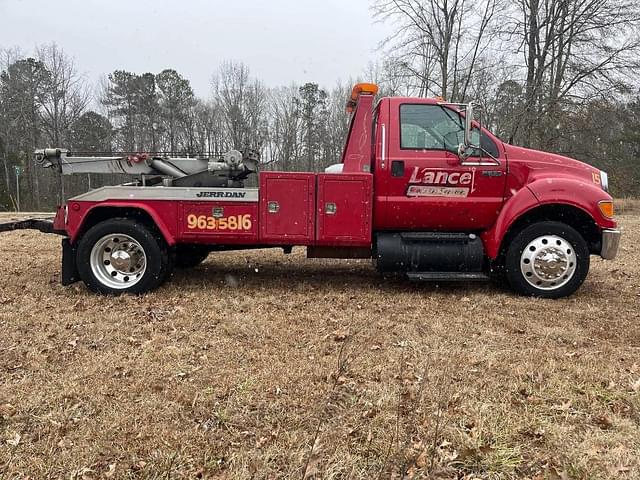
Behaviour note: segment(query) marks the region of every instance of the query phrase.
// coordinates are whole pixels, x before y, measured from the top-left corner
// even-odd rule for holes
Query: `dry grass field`
[[[276,250],[215,254],[195,270],[177,273],[172,282],[147,296],[110,298],[94,296],[81,284],[63,288],[59,283],[59,238],[22,230],[0,235],[0,479],[186,478],[246,479],[277,478],[423,478],[640,479],[640,213],[630,201],[620,219],[625,232],[620,257],[611,263],[593,257],[591,274],[575,297],[554,301],[520,298],[493,284],[453,285],[412,284],[378,277],[368,262],[305,260],[301,249],[286,257]]]

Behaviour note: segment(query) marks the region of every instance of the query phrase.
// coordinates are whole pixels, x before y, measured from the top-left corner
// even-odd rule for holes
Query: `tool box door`
[[[369,246],[371,242],[372,190],[372,174],[318,174],[317,230],[316,244],[323,245]]]
[[[314,238],[315,182],[315,173],[260,172],[260,229],[261,241],[272,244],[297,245],[307,245],[313,243]]]

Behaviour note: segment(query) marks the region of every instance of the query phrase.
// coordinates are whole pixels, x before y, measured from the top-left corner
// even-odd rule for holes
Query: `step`
[[[404,240],[416,242],[425,241],[454,242],[464,242],[477,239],[477,235],[472,233],[450,232],[403,232],[399,234]]]
[[[427,281],[431,282],[436,281],[484,281],[489,280],[489,276],[482,272],[410,272],[406,274],[410,281]]]

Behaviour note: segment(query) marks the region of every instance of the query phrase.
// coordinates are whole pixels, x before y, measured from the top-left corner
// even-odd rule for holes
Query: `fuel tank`
[[[376,269],[382,273],[442,272],[479,272],[483,269],[484,255],[483,244],[478,236],[472,233],[426,232],[383,232],[376,235],[375,251]]]

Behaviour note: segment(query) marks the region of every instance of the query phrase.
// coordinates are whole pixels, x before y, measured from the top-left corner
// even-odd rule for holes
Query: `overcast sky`
[[[220,62],[227,59],[240,60],[250,67],[252,73],[270,86],[313,81],[330,88],[339,80],[345,80],[362,74],[368,62],[378,57],[377,46],[389,29],[373,22],[369,8],[370,0],[128,0],[0,0],[0,48],[18,47],[29,54],[36,44],[55,42],[75,59],[78,69],[96,84],[102,75],[116,69],[124,69],[135,72],[159,72],[165,68],[174,68],[190,80],[197,94],[203,96],[209,95],[211,75]]]

